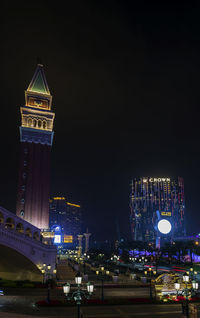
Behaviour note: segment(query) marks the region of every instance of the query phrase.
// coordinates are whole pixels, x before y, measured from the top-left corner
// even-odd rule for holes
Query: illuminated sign
[[[61,232],[61,227],[60,226],[55,224],[55,226],[54,224],[51,228],[51,231],[56,232]]]
[[[54,232],[46,231],[48,232],[41,232],[41,235],[46,238],[54,238]]]
[[[69,203],[71,202],[67,202],[66,201],[67,205],[77,207],[81,208],[80,207],[80,205]]]
[[[160,233],[164,234],[168,234],[171,230],[172,227],[170,222],[168,220],[164,219],[163,219],[159,221],[158,224],[158,229],[160,232]]]
[[[54,200],[65,200],[65,197],[53,197]]]
[[[143,181],[144,183],[149,181],[150,182],[170,182],[170,178],[150,178],[148,179],[144,178]]]
[[[171,212],[161,212],[161,215],[164,216],[171,216]]]
[[[64,243],[73,243],[73,236],[71,235],[64,235]]]
[[[55,235],[54,238],[54,244],[58,244],[61,243],[61,235]]]

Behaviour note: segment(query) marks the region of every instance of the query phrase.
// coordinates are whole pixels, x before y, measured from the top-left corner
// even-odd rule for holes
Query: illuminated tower
[[[28,88],[25,92],[25,106],[21,107],[20,146],[19,178],[17,196],[17,201],[16,214],[40,229],[45,229],[49,227],[49,201],[50,179],[50,156],[53,139],[53,123],[55,115],[51,110],[52,99],[45,76],[43,69],[43,65],[38,64],[36,70]]]
[[[157,235],[157,223],[160,218],[169,220],[172,225],[172,231],[170,235],[174,238],[184,236],[186,232],[185,229],[185,208],[184,185],[183,178],[180,177],[176,178],[161,177],[161,178],[144,177],[142,178],[132,180],[131,185],[130,205],[131,211],[130,218],[131,228],[131,232],[133,240],[139,240],[152,243],[155,242]]]

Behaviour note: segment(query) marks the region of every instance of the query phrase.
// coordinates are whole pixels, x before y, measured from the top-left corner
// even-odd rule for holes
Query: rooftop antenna
[[[37,57],[36,60],[37,64],[42,65],[43,65],[42,61],[40,57]]]

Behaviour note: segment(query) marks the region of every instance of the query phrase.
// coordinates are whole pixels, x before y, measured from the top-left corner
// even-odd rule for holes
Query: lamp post
[[[149,273],[150,279],[150,299],[153,299],[152,290],[152,275],[154,275],[155,276],[157,272],[156,271],[152,271],[152,269],[153,268],[149,267],[148,271],[144,271],[144,273],[147,277]]]
[[[47,302],[50,303],[50,290],[51,286],[50,281],[50,274],[51,266],[50,263],[47,267]]]
[[[82,289],[81,291],[82,275],[79,273],[81,272],[78,272],[75,278],[75,282],[77,285],[77,290],[73,292],[71,296],[68,296],[70,291],[70,284],[68,283],[63,286],[63,290],[65,295],[66,295],[68,300],[73,299],[75,300],[77,307],[77,318],[81,318],[80,313],[80,307],[82,299],[82,297],[89,299],[90,295],[93,293],[94,289],[94,285],[89,282],[87,284],[87,288],[88,296]]]
[[[185,288],[182,288],[182,291],[185,296],[185,304],[183,301],[182,306],[182,313],[186,315],[186,318],[189,318],[189,300],[188,295],[189,297],[189,291],[192,295],[192,292],[198,290],[198,283],[195,281],[189,281],[189,276],[186,272],[183,276],[183,283],[185,284]],[[177,294],[178,296],[178,291],[181,290],[181,284],[180,282],[176,282],[175,285],[175,289],[177,290]],[[191,288],[188,288],[188,283],[191,282],[192,286]]]
[[[104,299],[104,279],[105,281],[104,274],[104,268],[103,266],[99,268],[101,269],[96,271],[96,275],[99,275],[101,272],[101,300],[103,303]],[[106,275],[108,275],[111,273],[107,270],[105,271]]]
[[[50,303],[50,290],[51,286],[50,279],[52,274],[50,272],[51,268],[51,264],[47,265],[44,263],[40,270],[43,275],[43,284],[46,283],[47,283],[47,302]],[[54,269],[53,273],[56,274],[56,269]]]

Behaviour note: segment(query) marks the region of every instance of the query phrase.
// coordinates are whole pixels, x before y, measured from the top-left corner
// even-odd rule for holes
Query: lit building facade
[[[53,141],[53,125],[55,114],[51,111],[52,103],[52,97],[49,90],[42,65],[38,63],[36,70],[28,88],[25,92],[25,106],[21,107],[20,146],[19,175],[16,212],[17,215],[40,229],[47,229],[49,226],[49,202],[50,180],[50,158],[51,148]]]
[[[62,234],[61,242],[59,243],[73,243],[77,242],[77,236],[81,234],[82,228],[82,216],[81,209],[80,205],[68,202],[65,198],[66,197],[51,197],[50,202],[50,215],[49,213],[50,219],[49,226],[52,230],[55,226],[60,226]]]
[[[171,239],[176,237],[185,236],[185,209],[184,186],[183,178],[179,177],[175,179],[167,178],[158,178],[144,177],[142,178],[132,180],[131,185],[130,205],[131,211],[130,218],[132,239],[155,243],[158,235],[157,225],[160,218],[169,220],[172,225],[172,230],[170,234]]]

